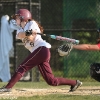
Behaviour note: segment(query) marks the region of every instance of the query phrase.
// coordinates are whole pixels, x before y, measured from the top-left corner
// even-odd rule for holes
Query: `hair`
[[[40,30],[42,34],[44,30],[42,26],[36,21],[35,22],[39,25],[37,26],[41,29]]]
[[[41,32],[42,35],[44,30],[40,23],[33,19],[31,20],[29,19],[28,21],[32,21],[33,20],[37,23],[39,28]]]

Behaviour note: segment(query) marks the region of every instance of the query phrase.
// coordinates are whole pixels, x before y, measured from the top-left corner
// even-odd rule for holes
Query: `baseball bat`
[[[56,40],[63,41],[70,42],[74,44],[79,44],[80,41],[75,39],[64,37],[55,35],[51,35],[39,33],[36,33],[42,36],[46,36]]]

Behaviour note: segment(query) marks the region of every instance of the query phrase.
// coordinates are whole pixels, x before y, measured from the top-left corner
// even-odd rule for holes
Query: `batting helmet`
[[[15,19],[16,19],[16,16],[20,16],[21,20],[27,21],[32,19],[32,16],[29,10],[25,9],[19,9],[16,14],[11,17]]]
[[[97,81],[99,81],[100,83],[100,63],[94,63],[90,65],[90,73],[91,77]]]

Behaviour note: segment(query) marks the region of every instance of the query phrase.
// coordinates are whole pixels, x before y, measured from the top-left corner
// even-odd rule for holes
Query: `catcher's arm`
[[[99,46],[97,44],[93,45],[89,44],[84,44],[74,45],[70,43],[66,43],[66,44],[59,46],[58,49],[57,49],[60,56],[68,56],[70,53],[72,49],[85,50],[89,51],[90,50],[91,51],[96,50],[100,50]]]
[[[96,44],[92,45],[94,44],[80,44],[78,45],[73,45],[74,50],[75,49],[82,50],[92,50],[90,51],[96,50],[100,50],[99,46]]]

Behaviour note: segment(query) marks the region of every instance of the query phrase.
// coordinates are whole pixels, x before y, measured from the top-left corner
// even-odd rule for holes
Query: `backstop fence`
[[[95,1],[87,0],[82,1],[80,0],[32,0],[0,0],[0,18],[1,16],[6,14],[10,16],[15,13],[18,9],[23,8],[25,8],[30,10],[32,14],[34,19],[38,21],[44,28],[44,33],[47,34],[52,34],[69,37],[70,38],[74,38],[80,40],[80,43],[90,43],[95,44],[97,39],[98,37],[99,39],[99,34],[95,31],[99,28],[100,20],[100,0],[93,0]],[[79,79],[92,81],[91,80],[89,72],[90,64],[96,62],[100,62],[99,59],[100,61],[99,51],[85,51],[77,50],[73,49],[68,57],[60,57],[58,54],[56,49],[57,49],[59,45],[63,44],[63,42],[55,40],[45,37],[42,38],[44,39],[50,43],[51,43],[52,47],[50,50],[51,50],[51,59],[50,61],[51,67],[55,76],[72,78]],[[21,41],[15,39],[15,34],[12,34],[14,38],[13,39],[13,43],[14,47],[12,51],[13,55],[14,56],[10,56],[10,65],[11,73],[13,76],[13,74],[17,67],[25,58],[30,52],[24,48],[23,43],[22,45]],[[41,81],[41,77],[37,68],[35,68],[25,75],[22,80]],[[25,79],[26,75],[27,77],[29,75],[30,77]]]

